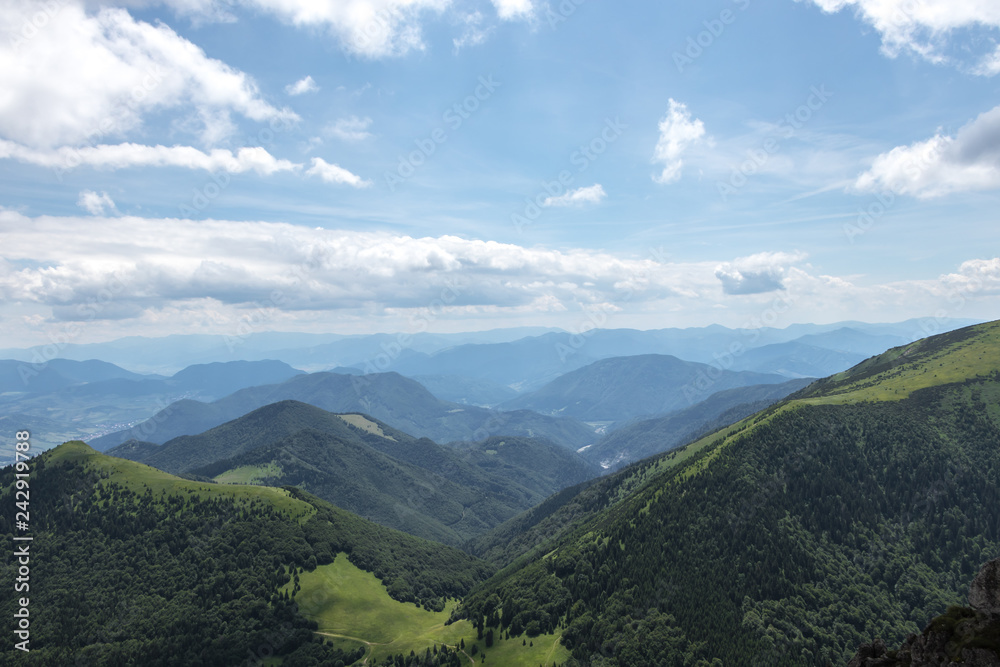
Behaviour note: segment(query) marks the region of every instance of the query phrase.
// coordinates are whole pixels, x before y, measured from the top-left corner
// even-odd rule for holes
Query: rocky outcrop
[[[1000,557],[984,565],[970,587],[969,607],[950,607],[946,613],[932,620],[920,635],[910,635],[898,650],[890,650],[880,638],[862,646],[847,667],[934,667],[939,666],[1000,667],[1000,575]]]
[[[969,604],[971,608],[990,613],[1000,613],[1000,557],[985,564],[971,584],[969,595]]]

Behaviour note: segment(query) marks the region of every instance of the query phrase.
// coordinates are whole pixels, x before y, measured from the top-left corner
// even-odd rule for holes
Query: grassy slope
[[[791,396],[788,400],[774,407],[700,439],[669,455],[663,462],[667,470],[699,456],[703,457],[697,464],[684,471],[683,478],[699,473],[721,453],[722,449],[761,426],[770,423],[778,414],[812,405],[848,405],[868,401],[900,401],[919,389],[959,382],[987,375],[1000,369],[1000,321],[965,328],[891,349],[848,370],[817,382]]]
[[[49,458],[50,465],[63,461],[84,461],[89,469],[96,469],[108,475],[107,481],[120,484],[142,495],[148,487],[156,497],[162,493],[184,493],[203,497],[226,496],[238,501],[249,502],[253,500],[265,501],[295,520],[306,521],[316,510],[309,504],[291,497],[287,491],[277,488],[240,485],[210,484],[185,480],[147,465],[100,454],[83,442],[75,441],[66,443],[50,453]]]
[[[345,549],[364,567],[383,572],[384,581],[405,577],[417,588],[433,588],[449,577],[464,578],[468,587],[489,575],[489,566],[461,552],[372,524],[300,491],[256,486],[216,484],[182,479],[142,464],[103,455],[82,442],[69,442],[43,455],[47,474],[54,474],[62,466],[82,464],[86,470],[97,474],[93,493],[100,504],[113,502],[108,486],[118,484],[144,497],[149,490],[153,498],[187,496],[192,499],[231,498],[240,506],[260,501],[280,511],[302,531],[317,555]],[[467,625],[443,626],[457,602],[451,601],[443,612],[432,613],[410,602],[398,602],[389,597],[386,586],[376,575],[358,568],[341,552],[334,562],[310,572],[299,570],[304,588],[296,599],[316,605],[320,599],[336,605],[334,626],[344,634],[368,641],[381,641],[384,635],[370,634],[380,628],[400,628],[400,642],[380,650],[379,655],[398,651],[423,650],[449,641],[458,642],[464,637],[470,649],[476,632]],[[516,652],[528,656],[523,664],[535,664],[535,657],[544,654],[563,655],[554,649],[559,637],[540,638],[541,646]],[[520,661],[503,658],[501,664],[520,665]],[[135,573],[123,571],[123,577],[140,577]],[[0,495],[11,493],[12,482]],[[490,654],[504,655],[497,647]],[[506,652],[516,649],[512,641]]]
[[[229,470],[213,478],[217,483],[228,484],[257,484],[270,477],[281,477],[282,471],[278,465],[272,463],[268,465],[245,466]]]
[[[445,625],[456,603],[452,600],[443,612],[430,612],[410,603],[401,603],[390,598],[384,585],[372,574],[359,569],[349,562],[345,554],[339,554],[334,563],[300,574],[300,590],[295,598],[303,614],[319,624],[318,632],[326,637],[343,640],[348,643],[362,642],[369,647],[368,662],[377,661],[394,654],[408,655],[412,649],[420,656],[427,648],[444,644],[454,647],[464,640],[468,654],[475,643],[480,647],[477,664],[484,650],[489,663],[513,667],[527,667],[565,661],[569,654],[559,643],[560,634],[540,636],[532,639],[533,646],[522,646],[522,637],[498,641],[489,649],[485,649],[485,641],[476,639],[476,630],[467,620]],[[291,591],[291,583],[282,590]]]

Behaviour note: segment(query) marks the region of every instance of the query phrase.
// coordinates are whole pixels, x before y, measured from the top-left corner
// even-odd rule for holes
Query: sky
[[[525,325],[648,329],[721,324],[732,327],[926,318],[996,319],[1000,304],[1000,4],[993,0],[735,0],[620,3],[598,0],[6,0],[0,7],[0,347],[22,347],[185,333],[240,335],[269,330],[344,333],[466,331]]]

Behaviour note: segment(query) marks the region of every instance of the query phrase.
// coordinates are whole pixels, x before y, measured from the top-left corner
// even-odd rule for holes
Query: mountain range
[[[417,439],[363,414],[337,415],[301,402],[284,400],[266,406],[195,436],[179,436],[162,445],[134,440],[109,450],[108,454],[151,465],[167,472],[226,482],[242,482],[302,488],[327,501],[378,523],[451,545],[458,545],[531,507],[562,488],[592,478],[597,471],[572,451],[542,440],[515,439],[469,444],[461,449],[441,446],[426,438]]]
[[[417,382],[394,373],[382,373],[360,376],[329,373],[314,373],[294,377],[282,383],[245,388],[219,400],[208,403],[186,400],[171,404],[148,420],[130,430],[114,433],[92,440],[91,444],[100,451],[132,439],[142,439],[160,444],[180,435],[192,435],[237,418],[253,410],[278,401],[295,400],[333,412],[362,412],[418,437],[427,437],[439,442],[482,439],[497,433],[530,437],[543,437],[573,450],[597,440],[593,430],[572,419],[545,416],[523,410],[499,413],[475,406],[461,405],[438,399]]]
[[[995,510],[1000,499],[1000,325],[992,322],[894,348],[844,372],[805,387],[774,406],[677,450],[636,464],[600,481],[566,491],[476,540],[472,551],[508,567],[465,599],[455,618],[484,619],[509,633],[562,631],[562,641],[580,664],[632,665],[709,663],[779,665],[846,664],[859,645],[878,636],[895,645],[951,604],[957,604],[980,564],[1000,553],[1000,524]]]
[[[690,406],[719,391],[753,385],[783,383],[786,377],[745,371],[735,372],[695,362],[686,362],[669,355],[636,355],[601,360],[565,374],[533,392],[522,395],[501,405],[505,409],[529,409],[545,414],[567,416],[586,421],[622,421],[644,416],[660,415]]]
[[[742,665],[913,664],[914,656],[1000,658],[992,620],[983,566],[1000,552],[1000,321],[905,343],[816,381],[771,374],[767,382],[724,388],[737,375],[752,383],[758,376],[718,359],[717,380],[697,403],[666,405],[666,394],[683,398],[691,363],[658,353],[592,360],[536,391],[559,412],[630,408],[636,416],[609,419],[600,435],[576,419],[495,411],[443,401],[401,374],[300,374],[275,384],[245,388],[213,402],[183,401],[148,426],[153,438],[128,440],[104,455],[80,442],[68,442],[20,464],[31,473],[32,508],[32,650],[15,664],[182,664],[268,661],[275,664],[462,665],[470,662],[522,666]],[[477,410],[498,421],[474,438],[435,440],[398,424],[469,430],[464,416]],[[592,434],[586,445],[539,436],[528,422],[565,434],[572,424]],[[18,467],[0,470],[0,500],[13,504]],[[222,422],[166,438],[191,406],[190,417]],[[825,333],[860,351],[871,341],[832,328]],[[0,533],[15,536],[13,515],[2,514]],[[371,409],[329,410],[362,397]],[[0,614],[14,615],[17,602],[0,599]],[[2,566],[13,580],[18,564]]]

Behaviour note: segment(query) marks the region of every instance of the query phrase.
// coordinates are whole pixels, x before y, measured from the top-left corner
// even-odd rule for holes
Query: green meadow
[[[229,470],[213,478],[215,482],[222,484],[257,484],[268,478],[280,478],[283,472],[280,466],[273,462],[266,465],[243,466]]]
[[[388,594],[385,586],[374,575],[356,568],[342,552],[333,563],[299,574],[301,590],[294,597],[304,615],[318,623],[318,633],[340,646],[353,647],[361,643],[369,648],[365,664],[373,664],[385,657],[401,653],[408,656],[411,651],[422,654],[429,648],[442,645],[457,646],[464,640],[466,654],[471,655],[473,645],[479,646],[474,664],[480,664],[485,653],[486,663],[508,667],[534,667],[564,662],[570,653],[558,643],[560,635],[543,635],[529,639],[525,636],[503,640],[498,637],[492,647],[485,649],[485,640],[476,639],[477,631],[466,619],[447,626],[446,622],[458,602],[450,601],[443,612],[430,612],[411,603],[396,602]],[[293,587],[289,583],[281,590],[290,592]]]

